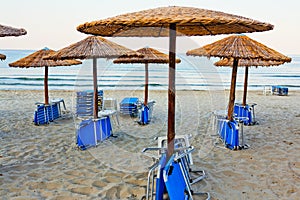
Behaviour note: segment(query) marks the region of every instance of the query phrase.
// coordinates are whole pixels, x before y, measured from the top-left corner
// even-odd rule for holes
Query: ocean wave
[[[230,67],[217,68],[213,66],[213,62],[209,62],[205,59],[199,59],[195,60],[182,54],[181,57],[182,62],[176,66],[176,89],[193,90],[197,89],[206,90],[213,88],[224,88],[228,89],[230,87],[231,71]],[[31,68],[27,69],[17,68],[12,68],[8,67],[8,63],[19,59],[30,52],[26,50],[9,50],[11,51],[4,51],[8,58],[0,63],[1,72],[0,77],[0,89],[14,89],[18,90],[27,89],[38,89],[43,88],[44,82],[44,78],[43,69],[39,68]],[[143,89],[145,82],[144,64],[137,65],[129,64],[117,65],[113,65],[111,61],[98,64],[98,82],[99,88],[108,89],[116,88],[125,89]],[[299,62],[300,56],[296,55],[292,57],[292,62],[278,67],[266,67],[250,68],[248,89],[261,89],[266,85],[280,85],[292,88],[297,90],[300,89],[299,81],[300,75],[300,71]],[[91,62],[86,62],[76,67],[53,67],[49,73],[48,80],[49,87],[57,89],[92,88],[93,83],[92,78]],[[149,69],[149,89],[166,89],[168,86],[168,65],[152,65]],[[243,89],[244,68],[239,68],[237,76],[237,89]]]

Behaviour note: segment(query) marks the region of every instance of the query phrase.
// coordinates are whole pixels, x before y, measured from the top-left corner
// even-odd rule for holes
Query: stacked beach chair
[[[144,125],[148,124],[151,120],[152,118],[153,108],[155,101],[153,100],[151,101],[149,101],[147,105],[141,104],[141,105],[138,110],[138,121],[137,121],[140,125]]]
[[[84,150],[88,148],[97,146],[99,142],[103,141],[112,135],[112,128],[111,121],[109,116],[102,116],[96,119],[93,118],[93,110],[94,100],[93,95],[94,95],[93,91],[80,91],[76,93],[76,115],[80,120],[80,121],[77,127],[76,134],[76,144],[80,149]],[[98,90],[98,111],[102,110],[103,104],[103,90]]]
[[[60,99],[51,100],[50,104],[48,105],[46,105],[42,103],[37,103],[37,107],[34,113],[34,119],[33,121],[35,125],[41,125],[48,124],[56,119],[60,118],[62,115],[62,113],[60,103],[63,103],[64,109],[66,109],[65,105],[64,100],[60,98]]]
[[[217,111],[213,112],[213,129],[217,131],[217,133],[220,137],[226,147],[233,150],[248,148],[249,146],[245,143],[244,139],[243,126],[246,125],[254,125],[259,123],[255,120],[255,116],[254,107],[258,104],[250,104],[252,105],[246,104],[245,106],[239,103],[235,103],[234,108],[234,119],[235,120],[231,121],[227,119],[227,115],[225,111]]]
[[[82,150],[85,150],[91,147],[93,147],[97,146],[99,142],[103,141],[108,138],[112,135],[112,127],[111,122],[109,117],[107,116],[108,117],[103,117],[96,119],[88,118],[90,119],[84,119],[80,122],[76,131],[76,143],[78,147]]]
[[[94,103],[93,95],[94,95],[93,91],[89,90],[85,91],[82,91],[76,92],[76,115],[79,117],[83,117],[83,118],[92,116],[93,114],[93,101]],[[103,101],[103,90],[99,90],[98,93],[98,110],[100,110],[102,109]]]
[[[244,149],[249,147],[244,141],[244,136],[243,129],[244,123],[244,119],[242,116],[241,118],[235,117],[233,121],[228,120],[225,112],[216,111],[214,112],[213,113],[213,130],[216,130],[217,134],[220,138],[224,144],[226,148],[228,148],[232,150]]]
[[[277,85],[278,86],[272,86],[272,93],[273,95],[286,96],[288,95],[288,88],[286,87],[281,86]]]
[[[135,97],[127,97],[123,99],[120,103],[120,113],[124,115],[129,115],[133,117],[136,117],[138,114],[138,106],[140,105],[139,98]]]
[[[159,154],[159,157],[155,163],[150,169],[148,173],[146,193],[145,199],[155,199],[159,200],[166,198],[164,196],[166,192],[169,198],[170,199],[193,199],[193,195],[205,195],[210,200],[210,194],[206,192],[193,192],[192,185],[202,180],[206,177],[204,170],[192,170],[191,165],[193,165],[192,157],[191,153],[194,151],[194,147],[189,145],[189,140],[187,135],[179,135],[175,137],[174,146],[175,144],[175,152],[167,161],[166,152],[166,144],[167,140],[166,137],[158,137],[158,147],[145,148],[143,152],[150,150],[157,150]]]
[[[235,103],[234,107],[234,111],[235,117],[236,119],[241,120],[243,121],[244,125],[254,125],[259,123],[255,120],[255,116],[254,107],[258,104],[250,104],[252,105],[246,104],[245,106],[239,103]]]
[[[120,103],[120,113],[124,115],[129,115],[132,117],[138,117],[138,118],[137,122],[141,125],[145,125],[149,123],[151,121],[152,117],[153,109],[155,102],[154,100],[149,101],[147,105],[146,106],[136,97],[125,97]]]

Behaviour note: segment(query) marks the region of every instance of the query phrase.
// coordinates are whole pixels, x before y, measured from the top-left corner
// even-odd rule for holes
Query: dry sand
[[[49,91],[52,98],[60,97],[65,99],[67,110],[63,117],[48,125],[40,126],[33,125],[32,120],[35,107],[34,103],[43,100],[43,91],[0,91],[0,195],[2,199],[140,199],[145,193],[147,172],[148,168],[153,162],[151,153],[141,154],[143,147],[156,146],[157,142],[153,138],[159,136],[165,136],[167,128],[167,91],[150,91],[150,99],[156,100],[152,122],[146,126],[139,126],[132,117],[120,116],[121,127],[114,126],[114,133],[118,138],[110,138],[96,147],[85,151],[77,150],[75,143],[76,121],[73,117],[74,107],[74,91]],[[194,190],[209,191],[213,199],[299,199],[300,195],[300,92],[290,91],[289,96],[264,96],[261,91],[250,91],[248,95],[249,102],[254,102],[258,104],[255,109],[259,125],[244,127],[246,143],[250,145],[250,149],[235,151],[225,149],[211,130],[211,111],[220,110],[226,107],[228,91],[178,91],[176,107],[176,134],[188,134],[192,135],[191,142],[196,150],[193,154],[195,168],[204,168],[208,175],[206,179],[196,184]],[[119,103],[124,97],[132,96],[143,97],[143,91],[105,91],[105,97],[115,97]],[[242,93],[238,90],[236,100],[241,99]]]

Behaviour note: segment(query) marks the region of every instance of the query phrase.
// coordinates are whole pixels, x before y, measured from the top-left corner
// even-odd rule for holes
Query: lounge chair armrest
[[[189,147],[180,148],[176,148],[174,151],[176,152],[177,151],[181,153],[179,154],[174,157],[174,161],[176,161],[184,157],[188,156],[188,154],[192,153],[194,151],[194,147],[193,146],[189,146]],[[185,152],[182,153],[183,149]]]
[[[249,120],[249,118],[247,117],[233,117],[240,123],[244,121]]]
[[[256,103],[252,103],[251,102],[250,107],[254,108],[253,107],[257,105]]]
[[[178,148],[174,149],[175,152],[181,152],[187,150],[187,151],[183,153],[176,157],[177,158],[179,159],[180,158],[185,156],[190,153],[194,150],[194,147],[192,146],[188,147],[186,147]],[[167,151],[167,148],[161,147],[147,147],[143,149],[142,152],[151,151]]]
[[[143,153],[147,151],[157,151],[162,150],[166,151],[166,148],[156,147],[147,147],[142,150]]]

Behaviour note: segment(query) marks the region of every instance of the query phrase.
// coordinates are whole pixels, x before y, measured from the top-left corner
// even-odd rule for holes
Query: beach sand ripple
[[[165,136],[167,131],[167,91],[150,91],[150,99],[156,100],[154,107],[153,119],[149,125],[141,126],[136,123],[137,119],[120,115],[120,127],[114,126],[114,136],[100,143],[94,148],[84,151],[79,150],[75,144],[75,133],[77,120],[73,118],[75,97],[74,91],[50,91],[50,95],[54,98],[64,98],[67,106],[67,110],[62,118],[48,125],[42,126],[34,126],[32,121],[35,102],[42,101],[43,91],[0,91],[0,196],[4,199],[57,199],[61,200],[78,199],[129,199],[134,200],[141,199],[145,194],[148,168],[152,165],[158,154],[154,152],[141,153],[143,148],[157,146],[156,137]],[[237,151],[226,150],[212,129],[211,118],[211,111],[225,109],[229,91],[177,91],[176,96],[176,135],[189,134],[191,143],[195,148],[193,155],[195,169],[204,169],[207,173],[207,178],[199,183],[192,186],[195,191],[209,191],[213,199],[299,199],[300,193],[300,159],[299,155],[300,145],[300,102],[300,93],[291,91],[288,96],[264,96],[261,91],[248,91],[249,102],[257,103],[255,110],[259,125],[244,127],[246,143],[250,145],[249,149]],[[106,97],[115,97],[119,103],[124,97],[132,96],[143,97],[143,91],[112,91],[104,92]],[[242,92],[238,91],[236,99],[242,99]]]

